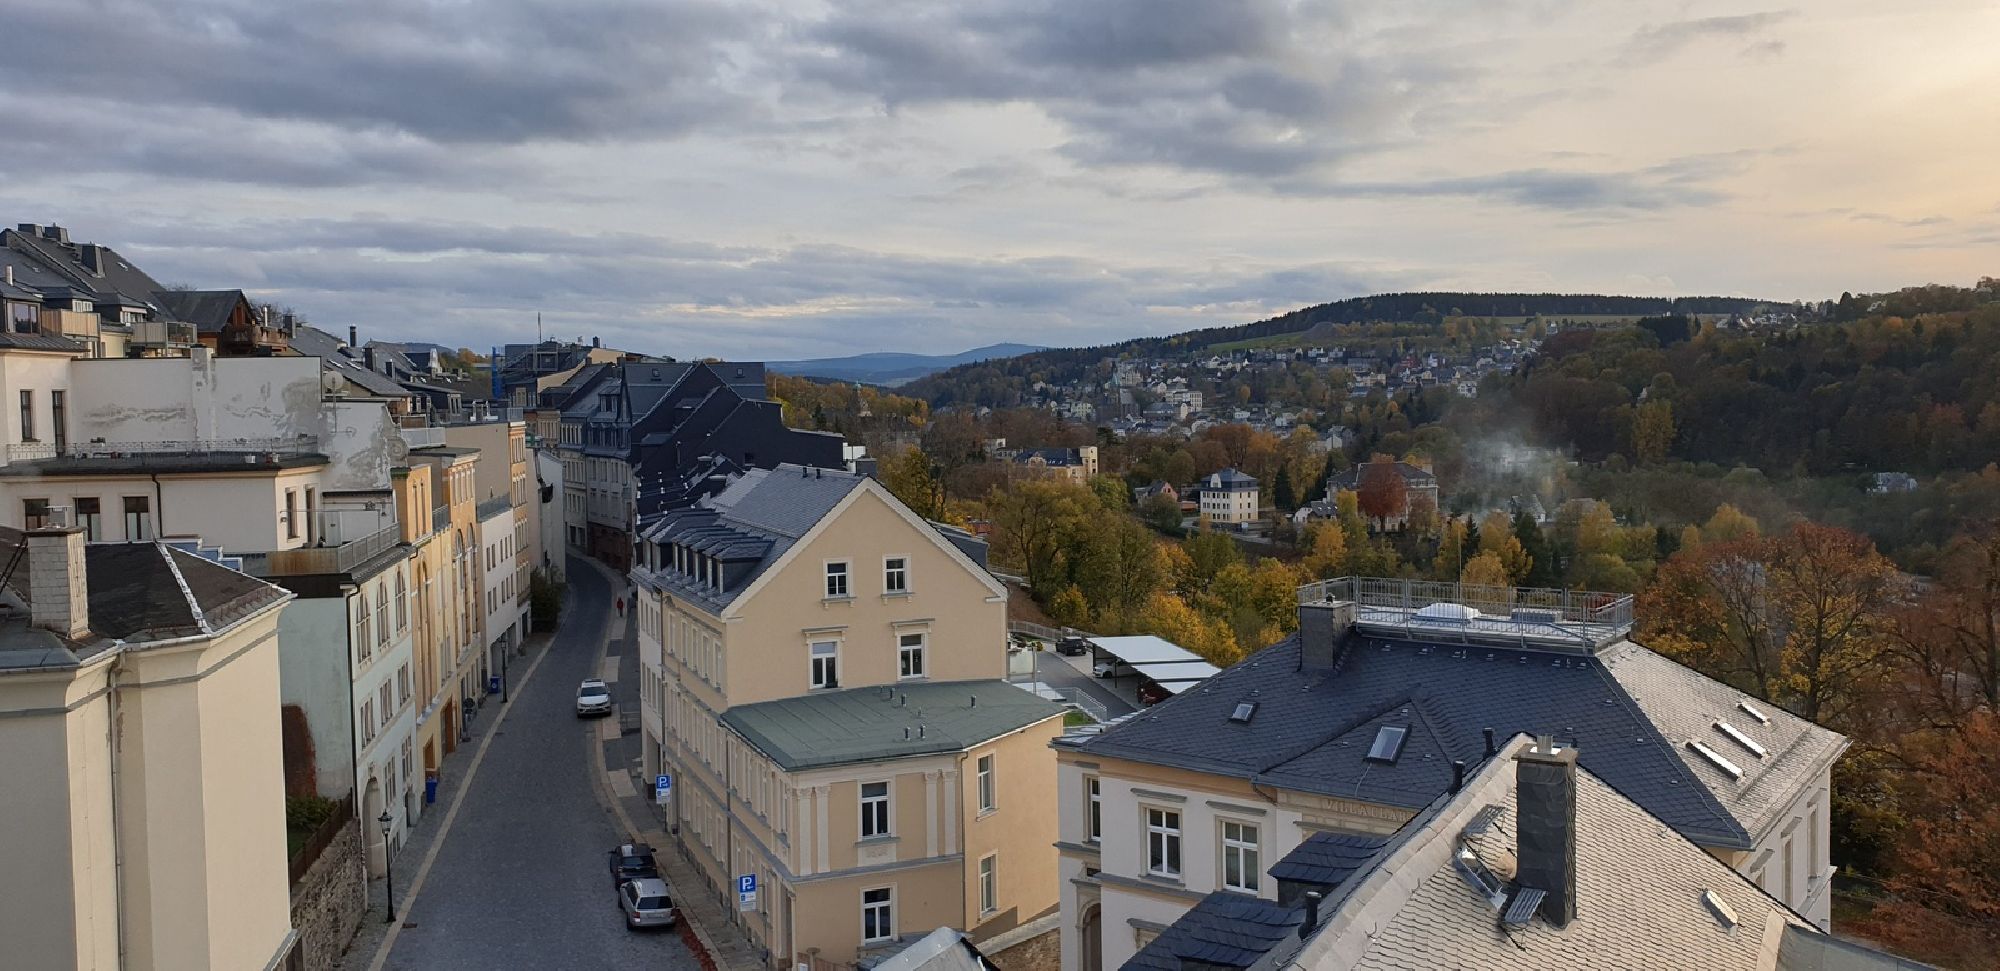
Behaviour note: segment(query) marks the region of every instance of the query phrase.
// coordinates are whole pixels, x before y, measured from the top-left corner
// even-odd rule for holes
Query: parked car
[[[652,848],[645,844],[623,844],[609,851],[609,870],[614,886],[636,879],[659,878],[660,874]]]
[[[1066,656],[1080,656],[1086,653],[1088,649],[1088,642],[1080,636],[1068,636],[1061,639],[1058,643],[1056,649],[1059,654]]]
[[[1136,693],[1137,699],[1142,706],[1150,706],[1170,698],[1171,694],[1162,686],[1154,682],[1146,681],[1139,686]]]
[[[656,876],[628,881],[621,884],[618,890],[619,905],[624,914],[628,930],[673,926],[676,916],[668,885]]]
[[[1135,669],[1121,660],[1113,658],[1095,661],[1093,668],[1093,674],[1100,678],[1116,678],[1129,676],[1136,673]]]
[[[586,679],[580,685],[576,698],[576,712],[579,717],[610,715],[614,709],[608,686],[600,679]]]

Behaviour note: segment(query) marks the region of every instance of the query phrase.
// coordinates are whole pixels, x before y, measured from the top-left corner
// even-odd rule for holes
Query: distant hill
[[[1061,385],[1086,378],[1108,358],[1127,356],[1182,357],[1236,350],[1306,345],[1319,335],[1332,336],[1341,325],[1388,323],[1419,326],[1440,325],[1448,317],[1525,318],[1537,316],[1552,320],[1597,323],[1666,314],[1749,314],[1761,307],[1785,306],[1789,303],[1737,297],[1641,297],[1591,294],[1430,292],[1408,292],[1353,298],[1307,307],[1261,321],[1194,330],[1163,337],[1138,338],[1100,347],[1043,349],[1003,360],[962,364],[917,378],[901,392],[928,400],[935,407],[970,405],[1008,407],[1020,404],[1033,379]]]
[[[999,343],[948,355],[926,355],[892,352],[876,352],[837,358],[766,362],[768,370],[797,376],[861,382],[893,387],[955,366],[1016,356],[1042,350],[1040,346],[1010,343]]]

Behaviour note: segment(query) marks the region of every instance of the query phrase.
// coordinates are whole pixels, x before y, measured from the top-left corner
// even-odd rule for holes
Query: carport
[[[1150,693],[1153,701],[1184,692],[1219,672],[1218,668],[1176,644],[1154,635],[1091,637],[1092,672],[1107,664],[1112,666],[1113,675],[1107,679],[1118,683],[1131,678],[1135,698],[1143,702]]]

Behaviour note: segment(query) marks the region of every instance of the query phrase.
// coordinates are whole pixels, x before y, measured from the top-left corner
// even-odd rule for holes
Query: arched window
[[[386,583],[379,583],[377,589],[377,597],[375,621],[377,640],[378,645],[386,646],[390,640],[391,631],[389,620],[389,609],[390,603]]]
[[[402,573],[399,569],[395,577],[395,606],[396,628],[399,633],[408,629],[407,597],[406,584]]]
[[[359,655],[363,660],[372,656],[373,641],[370,635],[370,618],[368,597],[365,588],[357,592],[355,603],[355,620],[356,630],[355,641]]]

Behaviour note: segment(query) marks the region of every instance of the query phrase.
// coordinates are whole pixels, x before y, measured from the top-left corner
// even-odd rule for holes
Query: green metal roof
[[[823,692],[733,707],[723,713],[724,722],[787,771],[867,761],[961,751],[1060,714],[1064,708],[1001,680],[946,682],[913,682]]]

